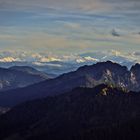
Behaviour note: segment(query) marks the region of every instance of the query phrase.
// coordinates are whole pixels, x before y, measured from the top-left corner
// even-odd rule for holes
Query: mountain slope
[[[135,82],[136,82],[135,77],[136,75],[130,71],[128,71],[127,67],[119,65],[119,64],[108,61],[104,62],[98,63],[94,65],[81,67],[76,71],[65,74],[62,75],[54,79],[51,79],[25,88],[13,90],[12,91],[4,92],[0,93],[0,106],[12,106],[25,101],[34,99],[41,98],[48,96],[52,96],[64,93],[69,91],[77,87],[89,87],[91,88],[101,84],[105,84],[109,85],[113,87],[120,87],[118,88],[125,90],[123,91],[131,90],[138,91],[140,87],[140,83],[139,82],[137,88],[134,88]]]
[[[32,67],[28,66],[11,66],[13,67],[9,67],[9,69],[23,72],[34,75],[39,75],[44,78],[47,79],[54,78],[57,76],[55,75],[46,73],[42,71],[40,71]]]
[[[54,97],[49,97],[45,99],[40,100],[36,100],[29,102],[27,102],[15,107],[10,111],[4,115],[0,116],[0,138],[9,137],[7,138],[15,140],[18,139],[29,140],[33,139],[38,140],[60,140],[58,139],[65,140],[98,140],[107,139],[111,140],[114,139],[116,140],[132,138],[134,139],[137,133],[138,139],[140,136],[138,133],[140,126],[138,123],[136,128],[134,124],[135,120],[140,120],[140,108],[139,110],[140,102],[140,94],[131,92],[127,93],[117,89],[109,87],[105,85],[101,85],[91,89],[85,88],[77,88],[68,93]],[[134,130],[130,127],[134,125]]]
[[[36,83],[40,82],[49,78],[46,74],[40,72],[30,67],[26,67],[14,66],[16,67],[7,68],[9,69],[4,68],[0,68],[0,88],[1,92],[3,90],[7,90],[17,88],[23,87]]]
[[[0,115],[5,113],[10,110],[10,108],[6,108],[0,107]]]

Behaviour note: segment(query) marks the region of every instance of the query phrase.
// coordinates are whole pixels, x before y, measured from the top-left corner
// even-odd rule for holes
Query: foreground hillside
[[[92,88],[96,86],[101,84],[105,84],[110,86],[119,88],[123,90],[124,91],[131,91],[129,90],[136,91],[140,91],[140,65],[138,64],[134,65],[129,71],[127,67],[119,65],[119,64],[108,61],[106,62],[101,62],[94,65],[81,67],[76,71],[64,74],[56,78],[49,80],[27,87],[20,89],[18,89],[0,93],[0,106],[9,107],[9,106],[13,106],[26,101],[36,99],[43,98],[49,96],[53,96],[61,94],[65,92],[68,92],[77,87],[85,87]]]
[[[115,140],[140,139],[139,128],[140,130],[140,94],[131,92],[124,92],[120,90],[104,85],[100,85],[94,88],[77,88],[68,93],[54,97],[49,97],[45,99],[37,100],[32,101],[21,104],[15,107],[10,111],[0,117],[0,139],[6,138],[10,140],[73,140]]]

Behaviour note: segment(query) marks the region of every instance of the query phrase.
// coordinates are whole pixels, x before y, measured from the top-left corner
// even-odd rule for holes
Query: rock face
[[[94,65],[81,67],[76,71],[64,74],[56,78],[45,81],[31,86],[6,92],[0,93],[0,106],[12,106],[25,101],[30,100],[47,97],[48,96],[53,96],[61,94],[65,92],[71,91],[73,89],[77,87],[85,87],[92,88],[96,86],[101,84],[105,84],[110,86],[119,88],[124,91],[131,91],[129,90],[136,91],[140,91],[140,86],[139,69],[138,64],[132,67],[130,71],[124,66],[119,65],[119,64],[108,61],[106,62],[101,62]]]
[[[1,68],[0,69],[0,91],[2,91],[12,89],[24,87],[32,84],[40,82],[49,78],[47,75],[47,74],[42,73],[38,71],[37,70],[30,67],[14,66],[16,67],[7,68],[9,69]]]
[[[30,140],[34,139],[37,140],[71,140],[105,140],[135,139],[136,137],[140,139],[139,129],[140,127],[140,93],[126,92],[104,85],[100,85],[94,88],[77,88],[65,94],[54,97],[50,97],[39,100],[36,100],[24,103],[15,107],[5,114],[0,117],[0,139],[5,138],[15,140],[17,139]]]
[[[132,80],[132,90],[135,90],[140,91],[140,64],[134,64],[136,65],[132,66],[131,71],[130,69],[132,76],[132,78],[131,76]]]
[[[97,63],[96,65],[90,66],[88,66],[82,67],[78,70],[88,76],[94,80],[94,82],[91,82],[90,85],[92,87],[95,85],[104,84],[108,84],[112,86],[117,87],[129,89],[130,85],[131,85],[130,76],[130,71],[128,71],[127,67],[119,65],[120,64],[109,62],[111,61],[106,61],[108,62]]]

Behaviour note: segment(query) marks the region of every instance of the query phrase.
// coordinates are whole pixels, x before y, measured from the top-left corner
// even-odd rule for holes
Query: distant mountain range
[[[37,83],[48,79],[51,78],[50,76],[43,72],[41,72],[31,67],[25,66],[15,66],[11,67],[6,69],[7,68],[0,68],[0,91],[12,89],[24,87],[29,85]]]
[[[13,106],[20,103],[30,100],[47,97],[48,96],[54,96],[70,91],[75,88],[78,87],[85,87],[92,88],[98,85],[103,84],[109,85],[111,87],[115,87],[119,88],[124,91],[127,92],[131,90],[134,91],[140,91],[140,65],[138,64],[134,65],[129,71],[126,66],[122,66],[119,64],[108,61],[106,62],[100,62],[96,64],[89,66],[85,66],[81,67],[76,71],[64,74],[56,78],[44,81],[24,88],[12,90],[10,91],[1,92],[0,95],[0,106]]]
[[[140,139],[140,133],[139,135],[140,125],[140,93],[129,92],[125,92],[119,89],[104,85],[100,85],[93,88],[77,88],[67,93],[53,97],[46,98],[23,103],[15,107],[5,114],[0,117],[0,139],[8,140],[126,140],[131,139],[136,140]],[[87,68],[86,67],[78,69],[80,71],[87,70]],[[116,64],[116,68],[121,67]],[[98,67],[102,64],[98,64]],[[100,75],[97,76],[100,78]],[[118,69],[114,69],[117,71]]]

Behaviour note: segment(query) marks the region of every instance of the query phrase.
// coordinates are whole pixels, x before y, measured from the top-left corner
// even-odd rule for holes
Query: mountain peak
[[[135,69],[140,69],[140,64],[138,63],[137,63],[131,67],[130,71],[133,71]]]
[[[87,65],[83,66],[78,69],[79,70],[90,68],[92,69],[93,67],[97,67],[98,68],[99,67],[108,68],[106,67],[110,68],[115,67],[122,68],[126,70],[127,70],[127,67],[125,66],[123,66],[115,62],[109,61],[105,61],[107,62],[98,62],[95,64],[91,65]]]

